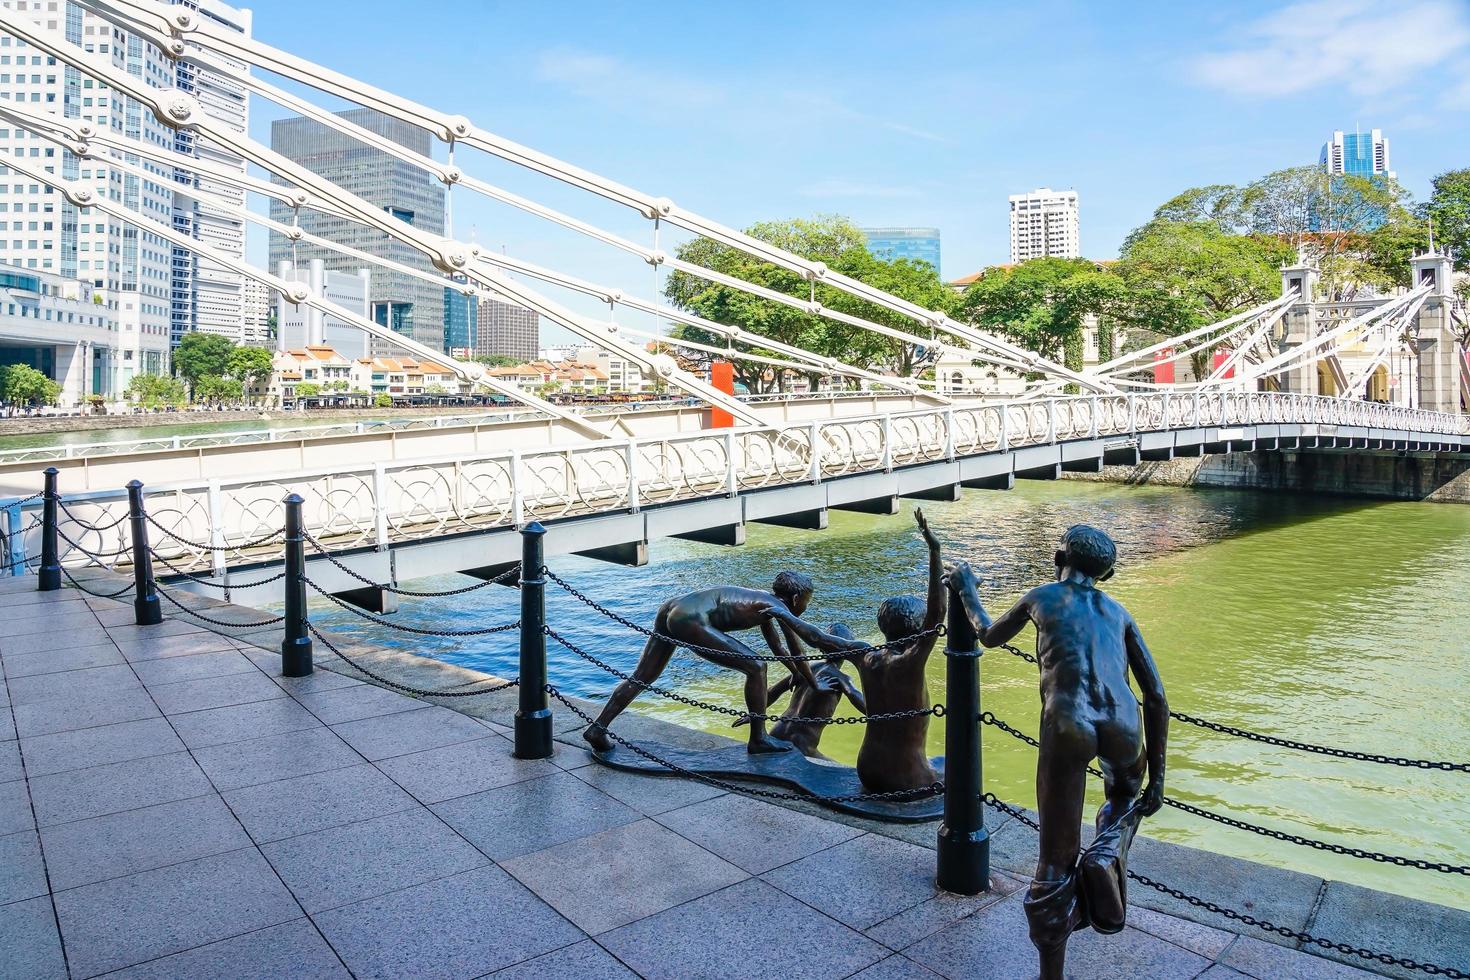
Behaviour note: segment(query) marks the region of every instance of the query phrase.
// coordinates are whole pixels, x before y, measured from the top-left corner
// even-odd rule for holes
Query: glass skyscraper
[[[862,229],[867,239],[867,246],[874,256],[884,261],[893,261],[903,259],[928,263],[938,274],[940,270],[941,246],[939,229],[930,227],[887,227]]]
[[[1389,143],[1380,130],[1374,129],[1367,133],[1335,131],[1321,149],[1319,164],[1329,175],[1370,179],[1376,183],[1397,178],[1390,168]],[[1360,216],[1351,222],[1352,227],[1333,227],[1337,222],[1327,215],[1328,205],[1314,206],[1309,215],[1309,227],[1314,231],[1372,231],[1385,223],[1387,215],[1381,207],[1367,207]],[[1334,194],[1346,194],[1345,181],[1335,179],[1330,182]]]
[[[444,287],[444,322],[445,326],[444,351],[447,355],[457,348],[473,352],[477,344],[478,326],[478,297],[466,294],[456,287]]]

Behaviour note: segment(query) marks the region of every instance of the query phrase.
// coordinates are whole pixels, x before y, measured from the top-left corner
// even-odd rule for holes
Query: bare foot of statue
[[[610,738],[605,728],[593,722],[584,731],[581,736],[590,744],[594,751],[601,752],[609,752],[614,748],[614,744]]]
[[[762,735],[758,737],[752,737],[748,744],[748,754],[764,754],[784,752],[792,749],[793,745],[788,742]]]

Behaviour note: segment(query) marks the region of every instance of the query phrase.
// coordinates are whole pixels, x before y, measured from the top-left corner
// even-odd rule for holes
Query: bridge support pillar
[[[1173,454],[1175,457],[1188,458],[1196,458],[1201,457],[1204,453],[1204,447],[1202,443],[1176,445],[1173,449]]]
[[[613,545],[575,552],[577,555],[627,567],[643,567],[649,563],[647,540]]]
[[[755,522],[776,526],[808,530],[826,530],[829,521],[827,508],[819,508],[782,515],[776,515],[760,518]]]
[[[1105,449],[1102,462],[1107,465],[1135,466],[1143,459],[1141,451],[1137,445],[1114,447]]]
[[[396,613],[399,608],[399,602],[396,594],[374,586],[366,586],[361,588],[345,590],[334,594],[336,598],[373,613],[382,614]]]
[[[890,516],[897,515],[900,511],[899,495],[889,495],[882,497],[831,505],[832,509],[851,512]]]
[[[1085,473],[1102,473],[1104,462],[1104,456],[1094,457],[1064,461],[1061,465],[1062,472]]]
[[[746,542],[746,526],[742,524],[731,524],[702,529],[698,529],[671,535],[676,538],[702,543],[726,546],[743,546]]]
[[[1045,480],[1056,480],[1061,478],[1063,468],[1061,462],[1057,462],[1016,471],[1015,476],[1020,479]]]
[[[1016,474],[1009,472],[983,477],[965,480],[961,481],[961,486],[967,489],[979,489],[1008,491],[1014,488]]]
[[[1171,446],[1154,448],[1140,450],[1140,457],[1142,461],[1169,461],[1175,457],[1175,448]]]
[[[1419,311],[1415,328],[1418,350],[1418,409],[1455,414],[1460,412],[1459,372],[1460,366],[1457,362],[1457,338],[1451,313],[1453,279],[1452,260],[1447,256],[1432,252],[1411,258],[1414,284],[1431,286],[1431,294]]]
[[[961,497],[961,483],[947,483],[936,487],[910,491],[900,495],[905,498],[930,501],[951,502],[958,502]]]

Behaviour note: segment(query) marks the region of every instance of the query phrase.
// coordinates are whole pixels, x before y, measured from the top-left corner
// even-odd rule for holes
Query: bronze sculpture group
[[[1061,980],[1069,933],[1089,926],[1103,933],[1119,932],[1126,918],[1126,856],[1140,821],[1162,806],[1168,717],[1163,685],[1136,623],[1124,607],[1097,587],[1112,576],[1117,550],[1105,532],[1082,524],[1067,529],[1055,554],[1056,579],[1030,591],[993,622],[980,600],[977,576],[965,561],[946,570],[939,543],[920,510],[914,514],[928,551],[927,595],[886,598],[876,613],[884,644],[870,647],[840,623],[824,631],[802,619],[814,592],[811,580],[793,571],[778,574],[771,592],[726,587],[697,592],[663,603],[633,678],[620,684],[584,737],[600,753],[613,749],[606,728],[643,688],[656,680],[679,645],[745,676],[746,714],[736,725],[749,724],[749,753],[797,751],[818,759],[821,734],[845,696],[861,714],[892,716],[867,723],[855,768],[866,791],[921,790],[939,778],[926,753],[930,701],[925,672],[949,600],[959,603],[983,647],[1009,642],[1028,624],[1035,627],[1042,703],[1037,781],[1041,853],[1024,905],[1044,980]],[[1084,850],[1080,842],[1088,765],[1096,758],[1103,772],[1105,800],[1095,817],[1096,836]],[[766,661],[730,633],[759,628],[774,655],[791,673],[768,687]],[[791,704],[766,734],[766,707],[789,691]],[[804,643],[828,655],[815,670],[802,658]],[[845,662],[857,669],[861,691],[841,669]],[[1130,672],[1139,689],[1142,705],[1129,686]]]

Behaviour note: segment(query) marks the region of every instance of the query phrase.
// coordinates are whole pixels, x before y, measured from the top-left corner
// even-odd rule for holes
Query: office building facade
[[[534,360],[539,352],[539,315],[533,311],[512,302],[481,296],[477,308],[477,333],[474,351],[477,356],[502,355],[524,362]]]
[[[1373,129],[1368,133],[1335,131],[1322,148],[1319,160],[1321,166],[1329,173],[1363,177],[1384,176],[1392,179],[1396,176],[1391,169],[1388,141],[1380,129]]]
[[[460,288],[448,285],[444,289],[444,319],[445,329],[444,352],[453,355],[455,351],[475,351],[478,332],[478,296],[467,294]]]
[[[1041,257],[1076,258],[1081,256],[1078,196],[1077,191],[1054,191],[1049,188],[1040,188],[1027,193],[1008,197],[1010,226],[1011,262],[1018,263]]]
[[[904,259],[929,264],[938,275],[940,270],[941,240],[939,229],[927,227],[862,228],[869,251],[878,259],[888,262]]]
[[[272,122],[271,143],[273,150],[419,229],[437,235],[445,234],[445,192],[442,184],[422,170],[309,118],[293,117]],[[375,322],[438,351],[445,350],[444,285],[388,269],[375,269],[369,313]],[[313,234],[394,262],[438,275],[431,262],[417,249],[349,219],[304,209],[299,216],[301,228]],[[338,113],[341,118],[426,157],[431,152],[428,132],[368,108]],[[272,269],[285,260],[305,268],[311,259],[321,259],[329,271],[356,273],[360,261],[320,246],[291,242],[275,232],[270,236],[269,257]],[[297,216],[285,203],[271,201],[271,218],[290,225]],[[388,340],[374,340],[373,355],[390,355],[395,347]]]

